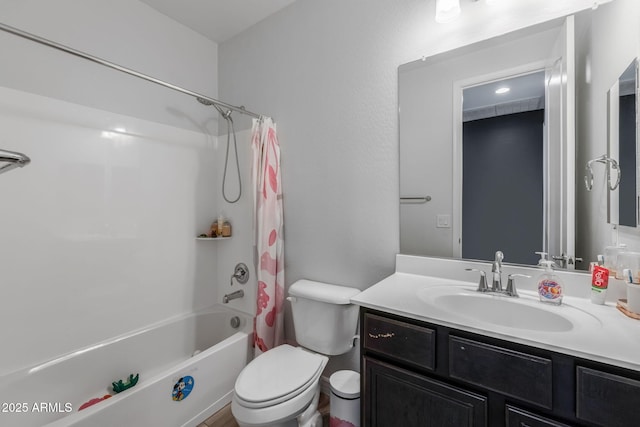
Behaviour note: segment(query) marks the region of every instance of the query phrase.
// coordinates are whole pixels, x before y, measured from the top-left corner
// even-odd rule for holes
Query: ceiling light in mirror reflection
[[[435,18],[436,22],[441,23],[448,23],[453,21],[460,15],[461,11],[459,0],[436,0],[436,13]]]

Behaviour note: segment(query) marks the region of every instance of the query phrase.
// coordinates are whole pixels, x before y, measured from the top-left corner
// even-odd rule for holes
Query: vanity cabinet
[[[362,427],[462,426],[467,427],[552,427],[585,426],[628,427],[640,425],[640,373],[530,346],[402,317],[362,307],[360,311],[361,339]]]

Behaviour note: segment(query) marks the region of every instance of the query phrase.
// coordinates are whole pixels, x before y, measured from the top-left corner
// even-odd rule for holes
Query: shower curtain
[[[257,286],[257,310],[254,322],[254,344],[256,356],[282,343],[283,338],[284,265],[283,216],[279,145],[276,134],[276,128],[271,118],[253,119],[252,138],[252,181],[254,192],[253,220],[254,228],[254,264],[256,268]]]

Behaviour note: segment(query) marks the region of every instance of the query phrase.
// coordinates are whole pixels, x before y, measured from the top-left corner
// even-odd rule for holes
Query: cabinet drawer
[[[364,336],[363,345],[365,349],[373,351],[396,360],[406,362],[433,371],[435,367],[435,330],[425,327],[382,317],[371,313],[366,313],[364,317]]]
[[[577,366],[577,396],[576,415],[578,419],[609,427],[638,425],[640,418],[640,381],[635,380],[588,368]]]
[[[450,336],[449,341],[449,372],[451,377],[545,408],[552,409],[553,404],[552,387],[552,360],[463,338]]]
[[[560,423],[555,421],[520,409],[509,405],[506,406],[506,427],[570,427],[566,424]]]

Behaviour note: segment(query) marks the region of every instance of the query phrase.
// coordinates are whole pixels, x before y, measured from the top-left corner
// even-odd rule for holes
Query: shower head
[[[196,97],[197,101],[206,106],[210,106],[213,105],[213,102],[210,101],[200,97]]]
[[[8,163],[0,167],[0,174],[7,172],[13,169],[18,167],[22,167],[28,165],[31,161],[29,157],[21,153],[4,150],[0,150],[0,162],[4,162]]]

